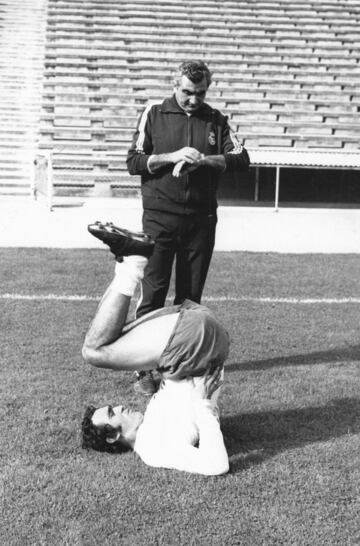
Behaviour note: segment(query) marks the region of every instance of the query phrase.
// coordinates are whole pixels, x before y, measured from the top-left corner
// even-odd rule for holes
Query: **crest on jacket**
[[[211,146],[214,146],[216,143],[216,136],[214,131],[210,131],[208,138],[208,141]]]

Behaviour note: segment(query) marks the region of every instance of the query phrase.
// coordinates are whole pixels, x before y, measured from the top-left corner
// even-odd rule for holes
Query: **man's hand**
[[[173,163],[176,164],[181,161],[184,161],[190,164],[196,163],[198,161],[202,158],[202,154],[196,149],[192,147],[184,147],[169,154]]]
[[[189,163],[184,160],[178,162],[175,166],[173,170],[172,175],[177,178],[188,174],[195,170],[204,164],[204,158],[205,158],[204,154],[201,154],[199,160],[191,164]]]
[[[224,155],[211,155],[205,156],[204,154],[200,154],[200,158],[192,163],[190,163],[184,160],[178,162],[175,166],[173,170],[172,175],[177,178],[185,175],[190,173],[200,167],[207,167],[221,172],[225,172],[226,164]]]
[[[180,174],[173,175],[177,177],[181,176],[186,173],[180,171],[183,166],[189,167],[194,166],[196,169],[201,163],[203,156],[199,151],[191,147],[184,147],[174,152],[149,156],[147,167],[152,174],[169,165],[174,164]],[[178,166],[180,162],[181,166]]]
[[[222,374],[223,366],[219,366],[212,371],[212,374],[209,369],[197,382],[194,390],[200,398],[206,399],[210,399],[214,393],[223,383],[223,378]]]
[[[184,161],[179,161],[175,166],[172,172],[172,174],[175,178],[179,178],[186,175],[195,170],[198,168],[198,163],[192,164],[190,164],[183,160]]]

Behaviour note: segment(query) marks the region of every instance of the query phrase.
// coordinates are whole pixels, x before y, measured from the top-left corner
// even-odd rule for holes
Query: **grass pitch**
[[[342,298],[360,298],[360,256],[285,255],[241,253],[215,253],[204,296],[206,303],[214,309],[230,333],[232,343],[221,404],[223,430],[232,469],[227,476],[209,478],[168,470],[147,468],[135,454],[114,455],[83,451],[79,444],[79,426],[85,405],[122,402],[143,411],[146,401],[134,395],[132,374],[92,369],[83,364],[80,352],[84,335],[99,298],[112,276],[113,264],[105,250],[83,250],[1,249],[1,341],[0,370],[1,542],[5,545],[223,545],[227,546],[288,545],[359,545],[360,474],[359,459],[360,437],[359,304]],[[288,304],[278,298],[299,298]],[[70,298],[76,294],[87,298],[76,300]],[[310,298],[316,303],[301,303]]]

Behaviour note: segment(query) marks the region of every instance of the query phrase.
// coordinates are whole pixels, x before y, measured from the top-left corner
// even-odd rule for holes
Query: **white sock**
[[[148,260],[146,257],[135,255],[124,257],[122,262],[116,262],[115,269],[115,274],[113,284],[121,294],[132,297],[134,294],[138,284],[144,275],[144,270],[147,264]]]

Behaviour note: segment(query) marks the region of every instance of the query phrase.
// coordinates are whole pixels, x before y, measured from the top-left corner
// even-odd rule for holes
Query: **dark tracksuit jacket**
[[[159,104],[149,105],[140,117],[127,158],[127,166],[130,174],[141,175],[141,189],[144,213],[143,218],[143,229],[156,240],[155,250],[146,270],[142,288],[143,292],[138,311],[139,316],[164,305],[169,284],[174,256],[177,256],[175,305],[187,298],[199,303],[214,246],[217,202],[216,194],[220,173],[215,169],[207,167],[200,167],[194,171],[179,178],[173,178],[172,173],[174,165],[169,165],[153,174],[149,172],[147,165],[150,155],[170,153],[187,146],[193,147],[205,155],[224,155],[227,172],[248,170],[249,157],[232,132],[225,116],[205,103],[191,117],[181,109],[174,95]]]

